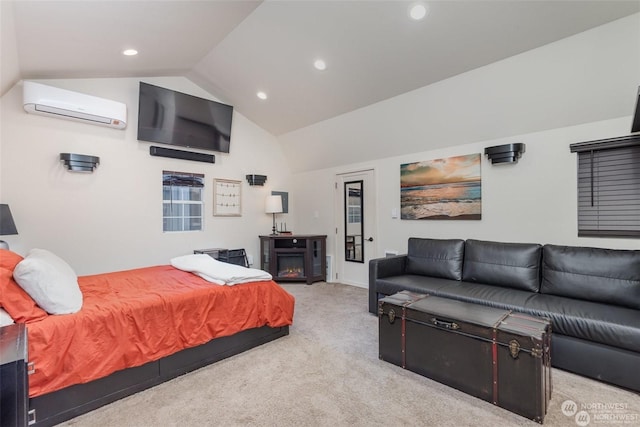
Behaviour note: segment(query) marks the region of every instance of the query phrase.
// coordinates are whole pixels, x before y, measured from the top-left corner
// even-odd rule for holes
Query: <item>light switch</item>
[[[398,218],[398,209],[396,208],[392,208],[391,213],[391,218],[396,219]]]

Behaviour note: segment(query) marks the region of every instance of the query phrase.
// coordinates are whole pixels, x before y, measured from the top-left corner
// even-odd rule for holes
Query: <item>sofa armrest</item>
[[[369,311],[374,314],[377,314],[378,298],[377,288],[376,285],[377,279],[404,274],[406,265],[407,255],[399,255],[395,256],[375,259],[370,260],[369,267]]]

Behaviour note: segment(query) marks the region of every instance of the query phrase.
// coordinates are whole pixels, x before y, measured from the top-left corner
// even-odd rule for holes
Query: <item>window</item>
[[[347,222],[350,224],[357,224],[361,222],[361,207],[362,201],[361,192],[361,188],[354,188],[348,187],[348,195],[347,202],[348,200],[347,211]],[[360,183],[359,181],[355,182],[351,182],[346,184],[354,184],[356,185]]]
[[[203,228],[203,202],[202,198],[204,183],[204,175],[178,172],[163,171],[163,232],[184,231],[201,231]]]
[[[356,224],[361,222],[361,207],[359,206],[348,206],[348,223],[352,224]]]
[[[570,145],[571,152],[578,152],[578,237],[631,237],[640,238],[640,135],[623,137],[575,144]]]

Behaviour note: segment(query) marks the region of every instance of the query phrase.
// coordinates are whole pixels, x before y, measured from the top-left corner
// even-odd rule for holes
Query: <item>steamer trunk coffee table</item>
[[[379,300],[379,358],[452,387],[535,421],[542,423],[546,414],[552,390],[550,354],[551,325],[550,320],[476,304],[403,291]]]

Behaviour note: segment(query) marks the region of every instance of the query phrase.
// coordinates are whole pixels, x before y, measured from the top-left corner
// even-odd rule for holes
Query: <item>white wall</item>
[[[640,239],[601,239],[577,237],[576,155],[568,151],[571,143],[621,136],[629,133],[637,89],[640,84],[640,13],[592,30],[382,102],[279,137],[294,167],[294,206],[298,228],[329,235],[328,253],[335,252],[333,201],[335,174],[371,168],[376,170],[378,234],[376,253],[381,257],[385,249],[406,252],[408,237],[467,238],[515,242],[531,242],[630,249],[640,249]],[[484,152],[485,147],[516,142],[526,143],[526,152],[517,165],[492,166],[485,157],[482,166],[482,221],[440,221],[391,219],[391,209],[400,209],[400,164]]]
[[[296,172],[319,169],[458,145],[621,117],[632,114],[640,81],[640,14],[635,14],[608,24],[384,101],[278,137]]]
[[[2,59],[0,62],[0,96],[10,89],[20,78],[20,73],[15,28],[14,15],[13,11],[14,7],[14,2],[4,1],[0,1],[0,52],[2,52]]]
[[[406,252],[408,237],[479,239],[510,242],[526,242],[628,249],[640,249],[640,240],[634,239],[577,238],[577,157],[568,149],[571,143],[627,134],[630,117],[593,123],[533,133],[399,156],[373,161],[295,174],[294,185],[296,218],[298,227],[329,235],[328,252],[335,253],[335,240],[331,231],[335,228],[334,207],[332,202],[335,174],[370,168],[376,169],[376,212],[378,224],[375,248],[378,256],[383,256],[385,250],[397,250],[401,253]],[[486,147],[514,142],[526,143],[526,151],[517,164],[492,165],[484,155],[481,168],[482,182],[482,219],[478,221],[428,220],[404,220],[391,218],[392,208],[400,209],[400,164],[483,152]]]
[[[254,264],[259,266],[259,234],[269,234],[271,230],[271,216],[264,214],[264,199],[271,190],[289,191],[290,174],[278,143],[274,137],[235,111],[233,121],[231,154],[216,153],[215,164],[149,156],[149,143],[137,141],[137,116],[138,82],[143,81],[209,99],[216,99],[183,77],[134,79],[84,79],[40,81],[46,84],[126,103],[128,108],[128,126],[124,131],[29,114],[22,109],[22,84],[14,86],[2,99],[0,175],[2,202],[10,205],[19,233],[15,236],[3,236],[13,250],[23,254],[32,247],[46,248],[64,258],[82,275],[167,263],[171,257],[210,247],[245,248],[254,258]],[[205,173],[205,220],[203,232],[162,233],[162,170]],[[242,217],[212,217],[213,178],[242,180]],[[69,173],[58,160],[61,151],[99,156],[101,165],[91,174]],[[265,187],[249,186],[245,178],[248,173],[268,175]],[[295,226],[290,218],[286,218],[290,227]]]
[[[264,197],[271,190],[290,191],[290,214],[279,217],[293,232],[327,234],[329,254],[334,252],[334,174],[369,168],[376,168],[378,232],[376,248],[380,256],[384,249],[405,251],[408,236],[470,238],[640,249],[640,241],[629,239],[579,239],[576,235],[576,159],[568,147],[570,143],[628,134],[635,94],[640,83],[640,13],[572,37],[283,136],[277,139],[235,112],[231,155],[216,155],[216,165],[150,157],[147,144],[136,141],[137,79],[99,79],[50,81],[60,87],[125,102],[129,108],[129,127],[121,131],[26,114],[22,109],[21,87],[15,86],[1,100],[0,202],[11,205],[20,235],[3,237],[20,254],[33,247],[49,248],[69,261],[80,275],[168,262],[170,257],[204,247],[246,247],[257,259],[258,235],[270,233],[271,217],[262,213]],[[525,142],[527,151],[518,165],[490,166],[485,159],[482,172],[483,216],[481,221],[409,221],[389,218],[392,207],[399,208],[399,166],[403,163],[481,152],[485,147],[510,142]],[[243,180],[243,214],[241,218],[211,217],[211,186],[206,193],[205,232],[162,234],[160,173],[164,169],[205,173],[208,185],[214,177]],[[102,165],[91,175],[66,172],[57,159],[60,152],[99,155]],[[174,77],[142,80],[199,96],[212,97],[187,79]],[[266,174],[269,180],[264,188],[247,186],[243,176],[247,173]]]

